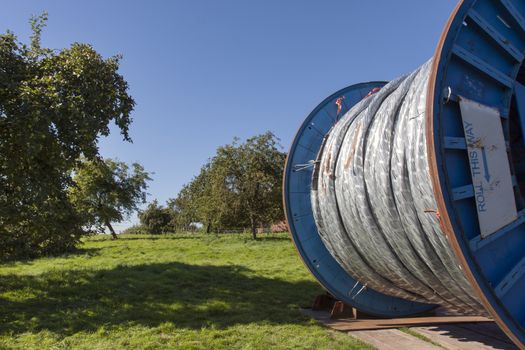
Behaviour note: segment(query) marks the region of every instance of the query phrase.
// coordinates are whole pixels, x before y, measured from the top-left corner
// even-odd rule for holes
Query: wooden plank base
[[[390,329],[403,327],[422,326],[427,326],[444,324],[463,323],[474,323],[493,322],[491,319],[480,316],[427,316],[391,319],[371,319],[365,318],[361,319],[345,318],[334,319],[330,317],[330,313],[323,311],[315,311],[311,309],[302,309],[302,313],[307,316],[317,320],[330,328],[341,331],[375,330],[376,329]]]
[[[423,335],[447,349],[454,350],[493,350],[497,349],[508,350],[516,350],[518,349],[499,328],[494,322],[483,324],[449,324],[427,327],[415,327],[410,329],[416,332]]]
[[[413,350],[435,350],[439,349],[458,350],[518,350],[515,346],[491,319],[479,316],[469,316],[447,315],[439,311],[436,316],[427,316],[391,319],[345,318],[333,319],[329,310],[323,310],[302,309],[303,314],[334,330],[342,331],[373,346],[379,350],[392,350],[396,349]],[[411,334],[405,333],[397,328],[407,327],[413,332],[418,333],[432,342],[422,340]]]
[[[368,331],[354,331],[350,333],[351,336],[371,345],[379,350],[442,350],[444,349],[435,345],[415,337],[411,335],[396,329],[378,329],[380,330]]]

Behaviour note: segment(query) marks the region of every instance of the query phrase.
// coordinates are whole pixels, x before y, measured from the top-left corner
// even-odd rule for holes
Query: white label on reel
[[[460,105],[470,165],[474,193],[482,238],[486,237],[508,224],[517,219],[517,212],[509,163],[499,111],[495,109],[461,97],[459,101]]]

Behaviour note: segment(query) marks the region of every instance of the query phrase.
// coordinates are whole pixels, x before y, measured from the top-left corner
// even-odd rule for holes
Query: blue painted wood
[[[472,183],[468,185],[461,186],[453,189],[453,199],[456,201],[463,199],[468,198],[474,197],[474,189]]]
[[[447,149],[463,150],[467,150],[467,146],[465,138],[461,137],[449,137],[445,136],[444,139],[444,147]],[[507,150],[510,150],[510,144],[507,140],[506,144]]]
[[[496,295],[501,298],[505,296],[513,287],[518,280],[525,274],[525,256],[503,279],[496,287],[495,290]]]
[[[448,88],[446,88],[445,91],[442,96],[444,103],[455,102],[459,102],[460,96],[459,96],[453,92],[452,91],[449,95],[448,90]],[[494,107],[498,109],[500,113],[500,117],[503,119],[508,119],[509,115],[509,108],[505,108],[494,106]]]
[[[522,290],[516,290],[525,287],[523,275],[525,254],[525,214],[521,211],[517,220],[484,239],[474,232],[466,232],[465,228],[472,230],[477,224],[477,214],[469,200],[457,200],[460,187],[463,183],[465,167],[468,163],[468,157],[461,157],[457,147],[459,141],[447,139],[443,136],[462,137],[461,124],[454,122],[462,119],[457,104],[448,102],[447,91],[466,96],[481,103],[498,109],[508,117],[517,75],[525,55],[525,0],[463,0],[451,21],[449,30],[444,35],[435,73],[434,97],[432,108],[433,141],[435,148],[431,151],[434,156],[436,166],[434,174],[438,179],[439,187],[434,190],[443,195],[442,209],[448,217],[451,229],[448,233],[454,236],[457,243],[456,252],[466,264],[476,286],[490,306],[492,316],[505,325],[506,330],[515,341],[525,345],[525,310]],[[507,120],[501,119],[505,131],[508,126]],[[488,42],[492,43],[493,49],[489,50]],[[453,152],[459,155],[450,156]]]
[[[516,82],[515,86],[514,87],[514,91],[516,98],[516,105],[518,114],[520,121],[521,130],[523,138],[523,142],[525,145],[525,86],[520,83]]]
[[[468,198],[474,197],[475,192],[472,184],[467,184],[469,185],[460,186],[452,189],[453,200],[456,201]],[[512,176],[512,183],[514,187],[518,186],[518,184],[517,180],[515,176]]]
[[[510,0],[499,0],[502,4],[507,10],[509,14],[513,17],[516,22],[520,25],[521,29],[525,31],[525,19],[521,14],[518,8],[515,3],[517,2]]]
[[[454,45],[452,52],[453,53],[465,61],[478,69],[487,75],[491,77],[500,83],[509,88],[513,86],[514,82],[511,78],[485,62],[478,57],[477,57],[469,51],[458,45]]]
[[[502,34],[486,20],[476,11],[473,9],[469,11],[469,16],[479,27],[508,53],[512,57],[518,62],[522,61],[524,57],[523,53],[519,50]]]
[[[466,142],[465,138],[461,137],[444,137],[444,144],[445,148],[450,149],[466,150],[467,148]]]
[[[518,213],[518,218],[513,222],[494,233],[487,237],[483,238],[479,235],[474,238],[470,240],[470,249],[474,252],[503,237],[508,233],[521,226],[525,223],[525,211],[523,210]]]

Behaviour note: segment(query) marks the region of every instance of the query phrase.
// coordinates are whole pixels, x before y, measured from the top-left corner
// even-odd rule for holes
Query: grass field
[[[298,310],[301,305],[309,305],[316,294],[323,292],[301,263],[287,235],[275,234],[253,241],[243,235],[205,236],[201,235],[123,236],[115,242],[103,236],[87,239],[78,253],[56,258],[49,258],[0,265],[0,349],[299,349],[369,349],[369,347],[345,334],[328,330],[302,316]]]

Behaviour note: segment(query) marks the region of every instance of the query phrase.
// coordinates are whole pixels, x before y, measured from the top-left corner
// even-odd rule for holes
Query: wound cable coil
[[[376,93],[363,99],[346,113],[332,128],[326,137],[319,152],[312,177],[311,203],[317,228],[323,242],[330,253],[343,268],[361,284],[348,292],[357,297],[358,291],[368,287],[385,294],[413,301],[442,305],[451,310],[465,314],[485,314],[484,309],[467,280],[441,228],[431,181],[427,156],[425,125],[426,96],[432,61],[428,61],[414,72],[391,82]]]

